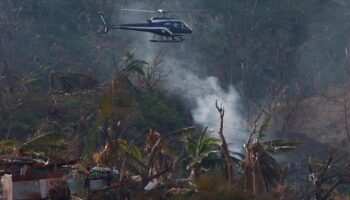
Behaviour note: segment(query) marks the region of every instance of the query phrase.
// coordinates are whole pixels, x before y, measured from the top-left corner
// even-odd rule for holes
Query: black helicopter
[[[114,29],[131,30],[136,31],[149,32],[155,34],[151,42],[180,42],[184,41],[184,34],[192,34],[192,29],[186,23],[181,20],[177,20],[170,17],[166,17],[166,14],[171,13],[199,12],[204,12],[207,10],[191,10],[173,11],[160,9],[156,11],[147,10],[129,9],[120,9],[126,11],[145,12],[150,13],[159,13],[163,15],[159,17],[152,17],[148,19],[148,23],[125,24],[115,25],[109,24],[105,19],[101,11],[99,13],[101,19],[104,27],[104,32],[107,33],[110,29]],[[159,35],[158,39],[156,39],[156,35]]]

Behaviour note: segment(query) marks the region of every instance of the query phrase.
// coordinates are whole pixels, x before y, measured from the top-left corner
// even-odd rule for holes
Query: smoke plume
[[[208,127],[212,136],[217,137],[220,126],[220,115],[216,108],[215,103],[217,101],[219,106],[223,106],[225,110],[224,123],[224,134],[229,145],[232,151],[241,151],[244,143],[247,138],[248,127],[241,115],[242,111],[240,107],[240,97],[236,90],[231,85],[227,91],[220,87],[218,79],[216,77],[210,76],[203,78],[198,77],[197,75],[188,70],[178,66],[176,63],[169,63],[171,70],[170,76],[168,78],[168,88],[178,95],[182,95],[188,101],[192,103],[193,107],[191,111],[193,119],[196,124],[204,127]]]

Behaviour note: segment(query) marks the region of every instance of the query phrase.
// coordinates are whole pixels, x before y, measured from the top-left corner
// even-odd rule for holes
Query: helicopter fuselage
[[[162,36],[182,36],[185,34],[191,34],[192,30],[186,23],[181,20],[176,20],[171,18],[165,17],[152,17],[152,18],[148,20],[147,19],[148,23],[142,23],[124,24],[114,25],[106,23],[102,15],[101,14],[101,18],[104,23],[105,28],[105,32],[108,32],[108,29],[116,29],[129,30],[147,32]]]
[[[180,42],[184,40],[183,36],[186,34],[191,34],[192,30],[186,23],[181,20],[177,20],[172,18],[166,17],[153,17],[147,20],[148,23],[142,23],[124,24],[114,25],[107,23],[102,14],[100,12],[100,17],[103,23],[104,27],[104,32],[107,33],[111,29],[115,29],[128,30],[146,32],[152,33],[159,36],[164,37],[163,39],[157,40],[153,38],[152,42]]]

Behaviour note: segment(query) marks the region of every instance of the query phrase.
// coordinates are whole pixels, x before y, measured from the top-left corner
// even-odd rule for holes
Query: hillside
[[[300,199],[304,198],[333,199],[349,195],[345,185],[349,183],[350,177],[348,154],[350,137],[349,82],[350,0],[296,0],[292,1],[226,0],[215,1],[205,0],[192,1],[148,0],[144,1],[130,0],[50,0],[2,0],[0,4],[0,154],[19,153],[17,148],[7,147],[8,141],[27,142],[49,133],[59,134],[66,137],[65,144],[69,147],[63,159],[81,159],[84,166],[103,166],[128,171],[129,175],[153,176],[152,171],[162,172],[159,179],[165,186],[151,198],[156,199],[175,187],[179,199],[202,199],[206,195],[219,195],[235,188],[226,198],[257,199]],[[143,9],[204,10],[208,12],[175,13],[170,16],[185,21],[194,31],[179,43],[151,43],[152,34],[113,29],[105,35],[98,12],[102,10],[107,21],[112,24],[133,23],[144,23],[156,13],[122,12],[121,8]],[[141,195],[146,182],[131,189],[135,198]],[[37,152],[33,150],[27,153],[33,156],[52,154],[51,150]],[[300,163],[300,173],[295,174],[290,163]],[[312,184],[307,176],[313,174],[321,182]],[[225,110],[222,125],[219,112]],[[192,182],[179,183],[182,178]],[[197,142],[209,142],[203,146]]]

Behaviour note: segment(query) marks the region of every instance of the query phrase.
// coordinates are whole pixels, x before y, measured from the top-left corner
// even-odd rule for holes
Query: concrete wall
[[[64,189],[66,185],[64,185],[65,183],[62,176],[56,173],[47,173],[49,174],[35,175],[28,175],[20,176],[4,175],[1,180],[3,185],[4,195],[4,200],[14,200],[12,199],[18,200],[41,199],[49,197],[49,192],[53,190],[57,191],[62,188]]]

